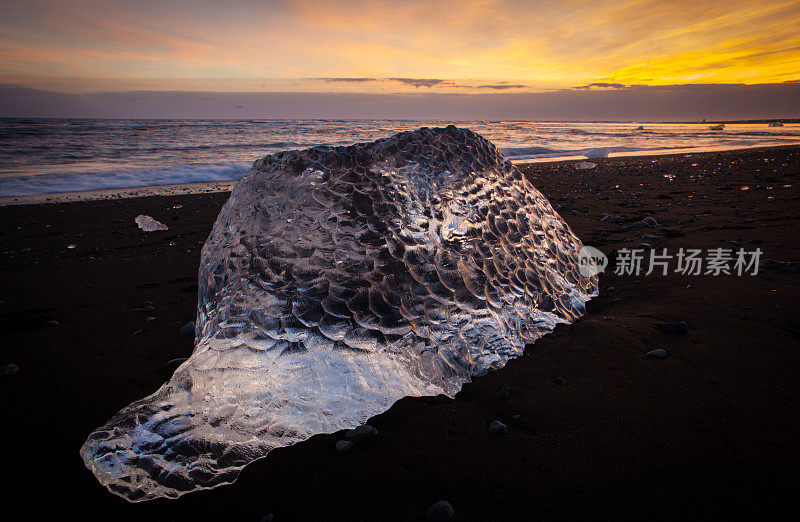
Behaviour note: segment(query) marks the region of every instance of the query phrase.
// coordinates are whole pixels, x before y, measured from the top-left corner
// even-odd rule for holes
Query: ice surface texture
[[[203,248],[200,271],[196,345],[192,355],[157,392],[128,406],[90,436],[80,451],[87,467],[113,492],[132,501],[169,497],[234,481],[242,467],[275,448],[289,445],[318,434],[354,427],[406,396],[455,395],[469,378],[499,368],[558,323],[572,321],[583,313],[585,302],[597,292],[597,279],[581,277],[577,266],[580,242],[548,202],[491,143],[470,131],[451,126],[444,129],[423,128],[371,143],[278,153],[259,160],[233,190]]]

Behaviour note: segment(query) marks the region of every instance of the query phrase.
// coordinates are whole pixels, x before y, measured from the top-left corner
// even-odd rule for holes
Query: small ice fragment
[[[585,170],[592,169],[596,167],[596,164],[591,162],[580,162],[575,165],[575,169],[581,170]]]
[[[135,219],[135,221],[141,230],[145,232],[150,232],[164,230],[168,230],[167,226],[160,222],[147,215],[138,215]]]

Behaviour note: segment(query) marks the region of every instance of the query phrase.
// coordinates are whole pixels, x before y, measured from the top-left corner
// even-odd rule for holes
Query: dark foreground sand
[[[693,519],[724,516],[771,518],[784,507],[796,512],[800,463],[800,274],[772,268],[756,276],[601,276],[602,295],[593,301],[585,318],[528,348],[523,357],[465,387],[455,400],[405,399],[371,421],[380,435],[345,455],[334,454],[335,435],[321,435],[293,447],[278,450],[247,468],[236,484],[180,498],[133,505],[108,493],[85,468],[77,452],[88,434],[129,402],[151,393],[168,378],[165,362],[191,353],[192,340],[178,336],[179,327],[194,318],[199,250],[227,193],[0,207],[0,364],[17,363],[19,374],[0,378],[0,479],[4,514],[21,507],[24,518],[99,520],[256,520],[273,511],[277,520],[423,520],[428,505],[445,498],[456,508],[456,520]],[[574,162],[530,165],[524,169],[584,241],[607,252],[645,242],[670,248],[761,247],[765,258],[786,262],[800,262],[800,147],[722,153],[596,160],[597,169],[577,171]],[[167,223],[171,230],[144,235],[132,221],[141,212]],[[690,330],[684,335],[666,335],[655,326],[668,321],[687,321]],[[510,425],[506,437],[489,437],[486,425],[496,418]],[[620,229],[650,214],[664,227]],[[600,221],[601,213],[627,216],[623,224]],[[665,347],[670,356],[659,361],[644,354]],[[151,314],[134,311],[149,302],[156,308]],[[508,399],[494,397],[506,385],[512,390]]]

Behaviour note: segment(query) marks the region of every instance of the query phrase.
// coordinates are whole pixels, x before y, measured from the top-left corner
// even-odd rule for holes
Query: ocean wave
[[[219,164],[197,164],[163,168],[135,168],[93,173],[79,172],[56,173],[26,176],[15,176],[0,178],[0,197],[23,196],[41,194],[152,186],[204,182],[239,180],[249,169],[251,162],[234,162]]]

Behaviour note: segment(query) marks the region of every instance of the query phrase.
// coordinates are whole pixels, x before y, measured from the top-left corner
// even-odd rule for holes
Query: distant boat
[[[768,126],[771,127],[783,127],[783,123],[778,121],[774,121],[776,122],[769,122]]]
[[[724,130],[725,126],[724,124],[720,124],[716,125],[708,126],[709,130]]]

